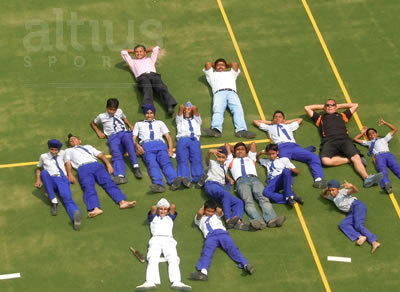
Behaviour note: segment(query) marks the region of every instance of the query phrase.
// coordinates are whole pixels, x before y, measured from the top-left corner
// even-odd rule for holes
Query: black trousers
[[[173,96],[169,93],[168,88],[161,79],[161,75],[152,71],[151,73],[144,73],[137,78],[138,89],[139,88],[143,95],[142,105],[141,103],[142,108],[147,104],[153,104],[153,93],[157,96],[166,107],[175,106],[177,103]]]

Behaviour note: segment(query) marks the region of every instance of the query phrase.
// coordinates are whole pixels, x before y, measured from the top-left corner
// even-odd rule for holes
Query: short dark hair
[[[69,133],[67,137],[68,137],[68,141],[71,137],[74,137],[79,139],[79,137],[70,133]]]
[[[146,47],[144,45],[140,44],[139,44],[135,46],[133,50],[137,50],[135,49],[142,47],[146,52]]]
[[[114,98],[110,98],[107,100],[106,107],[107,108],[114,108],[118,109],[119,103],[118,99]]]
[[[367,136],[370,130],[371,132],[371,130],[377,133],[377,130],[374,128],[368,128],[366,132],[366,134]]]
[[[283,117],[284,118],[285,118],[285,114],[280,110],[276,110],[273,114],[273,118],[274,118],[276,114],[280,113]]]
[[[278,145],[273,143],[271,143],[267,145],[265,149],[266,152],[271,151],[269,150],[275,151],[279,151],[278,149]]]
[[[214,200],[211,199],[207,200],[204,204],[204,209],[212,209],[216,210],[217,206],[217,204]]]
[[[217,63],[222,62],[226,65],[224,66],[227,66],[227,63],[225,59],[223,58],[219,58],[214,62],[214,66],[218,65],[217,64]]]
[[[248,151],[247,147],[243,142],[239,142],[235,144],[234,147],[234,151],[236,151],[236,148],[242,146],[244,146],[246,150],[246,153]]]

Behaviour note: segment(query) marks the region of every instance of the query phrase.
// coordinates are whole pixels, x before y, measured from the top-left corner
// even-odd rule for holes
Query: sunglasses
[[[331,106],[332,107],[337,105],[334,103],[328,103],[330,104],[325,104],[325,107],[327,107]]]

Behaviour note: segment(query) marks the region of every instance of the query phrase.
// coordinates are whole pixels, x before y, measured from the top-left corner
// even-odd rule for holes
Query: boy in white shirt
[[[177,214],[175,204],[170,204],[164,197],[158,201],[157,205],[154,205],[148,213],[148,220],[150,224],[151,237],[148,250],[147,257],[148,264],[146,274],[146,283],[136,287],[136,291],[145,291],[154,289],[160,284],[159,265],[160,256],[163,254],[168,263],[168,267],[169,279],[172,284],[171,288],[176,290],[187,291],[191,291],[191,287],[181,282],[181,276],[179,266],[180,260],[178,256],[176,247],[177,243],[173,236],[173,227]]]
[[[385,125],[390,128],[391,131],[383,138],[379,138],[378,139],[379,135],[375,128],[371,128],[363,127],[361,131],[358,135],[353,138],[354,141],[364,146],[369,147],[368,155],[370,156],[375,155],[376,165],[378,172],[383,173],[383,177],[380,183],[381,188],[385,190],[388,194],[392,193],[392,185],[388,177],[388,169],[392,170],[393,173],[400,179],[400,166],[396,159],[394,155],[390,152],[388,144],[391,140],[394,135],[397,131],[397,128],[393,125],[387,122],[382,119],[381,118],[378,122],[378,126]],[[362,140],[360,139],[363,135],[367,135],[369,141]]]
[[[120,184],[127,183],[125,164],[123,155],[127,151],[133,168],[133,172],[136,177],[140,179],[142,178],[142,174],[140,170],[136,156],[134,141],[133,142],[132,135],[133,125],[128,120],[123,111],[119,107],[119,101],[115,98],[108,98],[106,105],[106,112],[98,115],[95,119],[91,121],[91,125],[100,139],[108,138],[108,144],[112,157],[114,173],[114,177],[113,179],[116,184]],[[103,132],[98,128],[97,124],[101,124],[103,128]],[[129,128],[129,132],[126,126],[127,124]]]
[[[223,213],[221,208],[217,208],[217,203],[212,200],[207,200],[199,210],[195,217],[194,222],[202,232],[205,238],[204,245],[201,256],[196,266],[197,271],[192,273],[191,274],[191,279],[195,280],[208,281],[208,271],[214,251],[217,247],[221,246],[224,250],[238,265],[238,267],[244,269],[249,274],[253,274],[254,270],[253,265],[248,263],[247,259],[245,259],[226,230],[220,218],[222,217]]]
[[[279,152],[277,144],[268,144],[265,149],[257,154],[258,162],[267,169],[267,176],[268,184],[263,191],[263,195],[269,198],[273,202],[280,204],[288,204],[292,206],[297,202],[303,204],[304,202],[301,197],[295,194],[292,189],[293,181],[293,174],[298,174],[299,170],[295,166],[287,157],[278,158]],[[268,155],[269,159],[258,158],[259,156],[264,154]],[[283,189],[283,193],[279,192]]]

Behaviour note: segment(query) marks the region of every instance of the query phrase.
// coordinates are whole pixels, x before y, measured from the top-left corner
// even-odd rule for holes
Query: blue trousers
[[[242,219],[244,208],[243,201],[231,195],[231,193],[225,190],[224,186],[214,181],[207,181],[205,184],[205,190],[210,197],[217,202],[222,203],[224,215],[225,219],[229,219],[236,216],[240,217]]]
[[[323,179],[324,175],[322,168],[321,163],[319,156],[309,151],[304,149],[299,145],[295,143],[282,143],[278,145],[279,153],[279,157],[286,157],[293,160],[302,162],[308,164],[311,170],[312,175],[314,179],[319,177]]]
[[[200,146],[200,142],[196,139],[193,140],[189,137],[179,138],[176,147],[177,171],[177,175],[179,176],[188,178],[190,181],[190,175],[189,160],[191,164],[191,171],[192,179],[196,184],[202,175],[204,175],[204,169],[202,161],[202,155]]]
[[[126,131],[121,131],[108,137],[108,144],[112,157],[113,166],[114,172],[114,176],[122,175],[126,177],[126,172],[123,154],[128,151],[130,161],[133,165],[138,163],[136,156],[135,145],[132,136],[132,132]]]
[[[263,194],[265,197],[269,198],[272,202],[280,204],[287,204],[287,198],[293,195],[292,187],[293,183],[293,175],[290,169],[285,168],[281,174],[272,179],[264,189]],[[278,192],[283,189],[283,193]]]
[[[95,207],[100,208],[100,204],[97,192],[95,186],[96,181],[117,204],[122,200],[126,200],[126,196],[122,193],[118,186],[113,182],[109,173],[108,173],[103,165],[97,162],[93,162],[79,167],[78,172],[79,181],[84,193],[83,192],[83,197],[84,201],[87,206],[87,210],[92,211]]]
[[[378,171],[383,173],[383,178],[380,183],[381,188],[384,189],[385,183],[389,182],[390,184],[390,181],[388,177],[388,167],[399,179],[400,177],[400,166],[397,161],[394,155],[390,152],[386,152],[386,153],[377,154],[375,157],[377,169]]]
[[[70,189],[70,184],[69,180],[65,177],[51,176],[50,175],[47,170],[42,170],[40,174],[41,179],[46,190],[50,200],[54,199],[56,196],[55,192],[58,192],[69,216],[73,221],[73,214],[76,209],[80,212],[78,207],[72,198],[72,195]]]
[[[174,167],[168,154],[168,150],[167,145],[160,141],[151,141],[143,144],[143,148],[145,152],[143,156],[148,172],[154,184],[158,184],[164,186],[163,178],[162,176],[161,169],[164,174],[168,184],[170,184],[177,178],[177,174]]]
[[[265,222],[269,222],[272,219],[277,217],[272,205],[269,200],[269,199],[263,196],[263,192],[264,186],[261,182],[258,177],[254,176],[238,179],[235,184],[236,186],[236,190],[240,197],[244,202],[246,211],[249,217],[250,221],[259,220],[263,220],[264,217]],[[263,219],[259,214],[255,205],[254,199],[257,201],[262,211]]]
[[[228,107],[231,112],[233,116],[233,120],[235,128],[235,133],[243,130],[247,130],[246,121],[245,123],[244,112],[240,100],[239,96],[235,92],[231,91],[221,91],[214,94],[213,99],[213,113],[212,117],[211,128],[215,128],[222,132],[224,119],[224,113],[227,107]]]
[[[204,268],[204,269],[208,270],[211,263],[211,260],[214,252],[217,247],[221,246],[224,251],[230,256],[232,260],[238,263],[239,268],[243,268],[248,262],[241,253],[231,237],[228,232],[221,229],[218,229],[208,234],[205,240],[204,245],[201,256],[199,260],[196,265],[196,269],[199,271]]]
[[[369,243],[371,243],[377,240],[377,235],[373,234],[364,226],[367,210],[367,208],[363,202],[359,200],[354,200],[351,207],[351,211],[348,214],[345,219],[340,222],[339,227],[342,231],[349,239],[353,241],[358,239],[360,235],[366,236]]]

